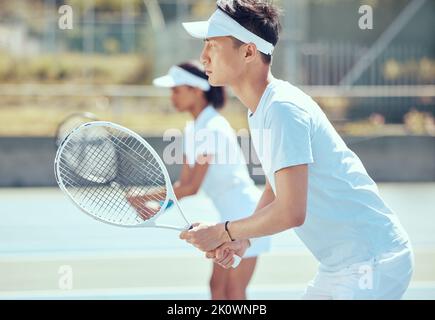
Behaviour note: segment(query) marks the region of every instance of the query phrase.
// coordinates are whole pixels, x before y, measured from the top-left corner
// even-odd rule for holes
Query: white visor
[[[217,9],[208,21],[191,22],[183,23],[183,26],[190,35],[196,38],[206,39],[207,38],[225,36],[231,36],[245,43],[254,43],[259,51],[267,55],[272,55],[274,48],[272,44],[251,32],[242,26],[221,10]]]
[[[210,85],[207,80],[193,74],[187,71],[182,68],[177,66],[172,66],[167,75],[154,79],[153,82],[154,85],[160,87],[165,87],[170,88],[178,86],[187,85],[192,87],[196,87],[204,91],[210,91]]]

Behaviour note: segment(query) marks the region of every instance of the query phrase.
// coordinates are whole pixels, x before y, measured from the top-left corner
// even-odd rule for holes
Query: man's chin
[[[213,79],[212,77],[209,77],[208,81],[211,86],[218,87],[225,86],[225,84],[221,81],[216,80],[218,79]]]

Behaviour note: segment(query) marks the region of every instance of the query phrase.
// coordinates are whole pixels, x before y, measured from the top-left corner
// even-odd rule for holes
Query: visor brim
[[[209,22],[207,21],[199,21],[197,22],[190,22],[182,23],[182,24],[184,28],[192,37],[202,39],[206,39],[209,27]]]
[[[173,78],[169,75],[165,75],[165,76],[160,77],[153,80],[153,85],[160,87],[171,88],[176,87],[176,84]]]

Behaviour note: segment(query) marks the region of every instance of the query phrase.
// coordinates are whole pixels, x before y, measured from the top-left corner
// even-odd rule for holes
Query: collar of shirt
[[[274,79],[273,81],[269,83],[264,91],[262,96],[259,102],[255,111],[256,112],[251,112],[248,108],[248,118],[250,118],[257,114],[259,109],[266,103],[268,97],[271,90],[277,85],[279,80],[278,79]]]
[[[214,117],[217,113],[217,111],[210,105],[205,108],[202,111],[195,120],[194,122],[195,126],[197,129],[204,128],[208,120],[209,120]]]

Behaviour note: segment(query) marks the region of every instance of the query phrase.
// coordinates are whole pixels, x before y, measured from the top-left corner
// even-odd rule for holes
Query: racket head
[[[114,123],[102,121],[95,121],[81,125],[70,132],[61,144],[56,154],[54,166],[56,180],[59,186],[80,209],[95,219],[113,225],[127,227],[166,227],[179,230],[187,229],[188,222],[176,201],[169,175],[163,162],[149,143],[135,132]],[[106,130],[114,146],[118,158],[118,164],[129,169],[122,168],[116,173],[116,177],[109,181],[91,181],[82,185],[83,181],[76,180],[69,163],[65,159],[65,153],[77,144],[83,143],[83,136],[87,136],[86,131],[91,136],[97,131]],[[153,195],[156,189],[165,194],[164,198],[155,200],[164,201],[162,205],[147,219],[137,213],[128,203],[126,198],[129,194],[138,195],[148,192]],[[186,224],[182,227],[177,227],[157,225],[155,221],[165,210],[170,200],[175,202]],[[95,158],[103,163],[107,162],[103,149],[101,156],[96,154]],[[82,164],[77,164],[86,173],[86,163]]]
[[[91,122],[99,120],[97,116],[90,112],[74,112],[69,115],[63,120],[59,124],[56,129],[54,137],[55,137],[55,144],[58,148],[62,142],[71,131],[81,125],[85,123]]]

